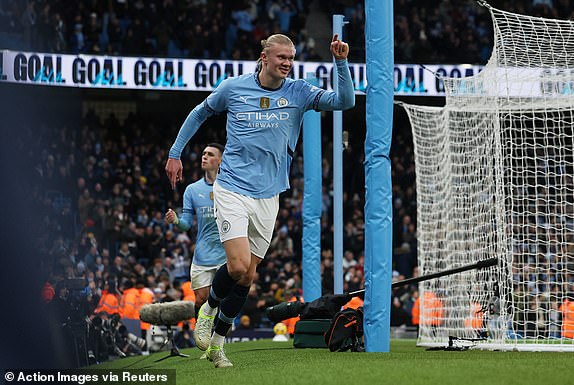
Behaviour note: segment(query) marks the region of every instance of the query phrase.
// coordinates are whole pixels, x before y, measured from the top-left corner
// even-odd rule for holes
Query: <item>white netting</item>
[[[494,23],[495,45],[492,57],[481,73],[470,78],[444,80],[447,93],[445,108],[433,108],[404,104],[413,128],[417,182],[419,258],[420,274],[424,275],[494,257],[500,259],[497,267],[467,272],[425,282],[420,285],[421,309],[419,344],[427,346],[445,345],[450,337],[477,339],[478,347],[527,350],[574,350],[574,301],[574,271],[574,22],[536,18],[505,12],[489,7]]]

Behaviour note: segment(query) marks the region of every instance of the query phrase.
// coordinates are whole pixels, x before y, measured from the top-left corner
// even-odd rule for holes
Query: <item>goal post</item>
[[[446,104],[441,108],[404,104],[413,129],[417,194],[417,224],[419,247],[419,271],[423,275],[495,257],[501,262],[495,267],[465,272],[419,284],[421,309],[418,343],[424,346],[445,346],[451,337],[472,339],[483,338],[475,346],[484,349],[574,351],[574,191],[574,22],[525,16],[499,10],[483,3],[490,12],[494,24],[495,44],[491,59],[478,75],[467,78],[445,78]]]

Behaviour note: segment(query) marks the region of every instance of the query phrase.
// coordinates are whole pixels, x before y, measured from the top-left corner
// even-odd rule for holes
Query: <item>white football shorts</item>
[[[191,285],[193,290],[199,289],[204,287],[211,286],[213,280],[216,272],[221,265],[207,266],[197,265],[192,263],[191,268]]]
[[[213,186],[215,215],[221,242],[240,237],[247,237],[250,245],[251,253],[262,259],[264,258],[271,241],[274,227],[278,212],[279,204],[279,195],[270,198],[258,199],[239,194],[225,189],[215,181]]]

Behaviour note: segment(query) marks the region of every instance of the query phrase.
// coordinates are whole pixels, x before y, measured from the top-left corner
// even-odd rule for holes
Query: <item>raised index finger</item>
[[[338,34],[334,34],[333,37],[332,42],[334,42],[338,41]]]

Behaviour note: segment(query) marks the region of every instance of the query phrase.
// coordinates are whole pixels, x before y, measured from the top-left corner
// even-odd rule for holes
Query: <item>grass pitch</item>
[[[404,385],[417,384],[489,385],[498,384],[542,385],[565,384],[574,384],[574,355],[570,353],[530,352],[503,352],[474,350],[464,351],[429,351],[415,346],[415,340],[392,340],[390,353],[332,353],[325,349],[294,349],[291,342],[274,342],[270,340],[226,344],[227,355],[234,364],[233,368],[215,369],[211,362],[199,359],[202,352],[197,349],[182,350],[189,358],[172,357],[160,362],[155,361],[170,354],[167,352],[156,353],[149,356],[132,357],[105,363],[92,367],[102,369],[176,369],[177,385],[186,384],[214,385],[218,384],[241,385],[270,385],[327,384],[331,385],[382,384]]]

